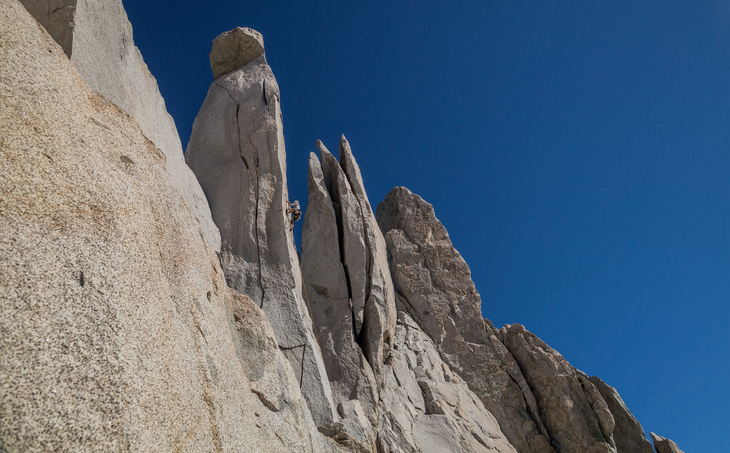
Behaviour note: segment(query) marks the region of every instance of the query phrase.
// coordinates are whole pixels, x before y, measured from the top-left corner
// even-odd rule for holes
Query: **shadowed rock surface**
[[[652,445],[646,438],[645,433],[639,422],[634,417],[629,410],[615,388],[611,387],[594,375],[588,378],[596,387],[602,396],[614,418],[615,426],[613,436],[618,453],[654,453]]]
[[[123,109],[135,119],[145,135],[164,154],[166,167],[175,185],[182,195],[188,208],[200,224],[201,232],[216,251],[220,251],[220,234],[212,219],[207,200],[198,182],[190,169],[186,166],[180,139],[174,121],[167,111],[155,79],[149,71],[138,48],[134,45],[132,27],[120,0],[22,0],[23,4],[61,46],[89,87]]]
[[[276,333],[278,343],[291,363],[318,426],[334,421],[334,410],[329,383],[303,295],[299,263],[285,207],[287,198],[286,159],[278,86],[263,54],[247,65],[218,79],[210,85],[208,94],[194,123],[186,158],[208,197],[213,218],[220,229],[222,241],[221,260],[229,286],[247,295],[265,311]]]
[[[247,27],[237,27],[236,29],[220,34],[213,42],[209,58],[215,80],[246,65],[260,56],[264,54],[264,49],[263,36],[257,31]]]
[[[481,300],[471,279],[469,268],[453,246],[443,225],[436,219],[432,206],[401,186],[391,191],[377,209],[378,221],[387,241],[392,273],[400,304],[434,342],[442,358],[469,386],[499,422],[502,430],[509,441],[520,452],[551,452],[550,439],[544,426],[533,395],[514,359],[481,316]]]
[[[3,341],[0,358],[0,450],[10,452],[33,451],[114,451],[249,452],[334,451],[335,445],[318,433],[291,370],[277,347],[263,313],[245,297],[228,291],[216,253],[199,234],[198,225],[165,168],[164,157],[127,113],[90,90],[59,46],[36,23],[17,0],[0,0],[0,217],[0,329]]]
[[[657,453],[684,453],[678,446],[676,443],[669,439],[659,436],[652,432],[650,434],[654,444]]]

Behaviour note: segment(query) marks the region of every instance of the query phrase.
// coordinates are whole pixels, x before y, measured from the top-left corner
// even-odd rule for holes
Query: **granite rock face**
[[[585,453],[617,452],[613,436],[616,421],[597,388],[591,383],[587,376],[570,365],[562,356],[520,325],[515,324],[503,327],[500,331],[500,338],[516,360],[535,396],[544,423],[551,436],[553,446],[558,452]]]
[[[246,65],[260,56],[264,54],[264,47],[263,36],[257,31],[247,27],[237,27],[236,29],[220,34],[213,42],[209,58],[215,80]]]
[[[245,66],[219,78],[210,86],[208,94],[194,123],[186,158],[208,198],[213,218],[220,229],[222,242],[221,260],[229,286],[249,296],[267,315],[275,331],[278,344],[291,363],[318,426],[333,422],[335,417],[330,387],[303,293],[299,263],[286,211],[287,190],[286,175],[286,158],[278,86],[263,54]]]
[[[651,443],[646,438],[644,430],[636,419],[631,413],[615,388],[611,387],[594,375],[588,378],[596,387],[607,404],[610,411],[614,417],[615,425],[613,436],[618,453],[654,453]]]
[[[132,27],[120,0],[21,0],[28,10],[62,47],[88,86],[119,106],[135,119],[145,135],[164,154],[166,168],[184,199],[188,208],[198,221],[201,232],[215,250],[220,251],[220,234],[212,219],[208,203],[198,181],[185,163],[180,139],[173,119],[167,111],[156,80],[149,71],[138,48],[134,45]]]
[[[200,235],[198,226],[166,168],[164,156],[128,114],[89,89],[60,47],[37,24],[17,0],[0,0],[0,231],[0,327],[3,343],[0,353],[0,445],[1,451],[116,451],[247,452],[336,451],[337,445],[318,433],[293,373],[279,350],[263,313],[245,297],[228,290],[216,253]]]
[[[652,432],[650,434],[654,444],[657,453],[684,453],[678,446],[676,443],[669,439],[659,436]]]
[[[405,312],[399,311],[395,339],[390,358],[383,371],[378,427],[380,452],[502,452],[516,453],[517,451],[504,436],[497,421],[465,383],[442,359],[434,343]]]
[[[496,418],[509,442],[520,452],[552,452],[551,439],[542,420],[534,395],[511,354],[497,337],[496,332],[481,317],[481,300],[471,279],[469,268],[452,245],[446,230],[435,216],[432,206],[401,186],[392,190],[378,207],[377,218],[387,242],[391,269],[401,309],[407,312],[433,341],[444,361],[464,380],[485,406]]]
[[[337,219],[333,204],[326,186],[320,163],[312,152],[309,163],[309,199],[302,229],[302,269],[306,295],[310,304],[313,320],[331,387],[335,405],[357,399],[361,411],[370,419],[374,419],[378,399],[374,374],[356,340],[353,311],[351,307],[348,280],[342,260]]]

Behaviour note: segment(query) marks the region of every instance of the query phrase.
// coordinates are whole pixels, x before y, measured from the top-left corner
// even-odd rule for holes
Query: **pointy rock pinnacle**
[[[291,364],[317,425],[331,423],[335,416],[329,383],[304,296],[299,263],[287,212],[286,155],[277,81],[266,61],[262,45],[257,57],[243,66],[219,77],[211,85],[206,98],[194,123],[186,158],[208,197],[213,218],[221,231],[221,260],[229,286],[249,296],[266,314],[276,334],[278,344]],[[232,48],[229,53],[235,56],[244,46],[237,41],[237,37],[253,35],[237,28],[213,44],[213,54],[226,52],[215,50],[225,44]],[[237,65],[247,60],[238,58]]]
[[[245,66],[257,58],[265,53],[263,37],[259,32],[247,27],[239,27],[221,34],[214,40],[210,54],[210,63],[215,79],[234,71]]]

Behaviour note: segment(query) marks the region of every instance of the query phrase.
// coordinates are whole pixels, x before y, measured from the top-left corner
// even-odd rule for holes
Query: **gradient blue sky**
[[[291,196],[306,203],[307,158],[319,138],[335,153],[341,132],[346,134],[359,161],[373,208],[393,186],[404,185],[430,202],[469,265],[483,301],[483,314],[497,325],[520,322],[565,356],[574,366],[615,386],[646,430],[674,439],[686,453],[727,452],[730,356],[730,83],[730,0],[557,1],[399,1],[348,2],[124,0],[137,44],[156,78],[186,146],[194,118],[212,81],[208,58],[211,41],[220,33],[240,25],[255,28],[264,34],[267,56],[281,90]]]

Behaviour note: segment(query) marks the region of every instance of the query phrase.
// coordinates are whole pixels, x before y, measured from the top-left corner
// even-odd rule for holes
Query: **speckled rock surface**
[[[218,36],[213,42],[211,51],[209,56],[212,71],[215,79],[234,71],[246,65],[260,56],[264,54],[264,47],[263,36],[257,31],[247,27],[237,27]]]
[[[188,452],[333,451],[336,445],[316,432],[294,377],[275,345],[262,313],[254,305],[229,292],[215,252],[199,234],[198,225],[166,170],[164,157],[129,115],[90,90],[57,44],[35,22],[17,0],[0,0],[0,171],[0,450],[9,452],[42,451],[175,451]]]
[[[186,158],[208,197],[213,217],[220,230],[222,240],[221,260],[229,286],[249,296],[267,315],[275,331],[279,345],[291,363],[318,426],[333,422],[335,416],[330,387],[303,293],[300,267],[286,211],[287,190],[286,159],[278,84],[265,58],[263,54],[249,64],[214,81],[194,123]]]
[[[399,187],[391,191],[377,209],[377,218],[387,242],[391,268],[400,305],[434,342],[443,359],[467,384],[499,422],[502,430],[509,441],[519,452],[551,453],[550,438],[542,422],[535,399],[515,360],[496,336],[490,325],[485,323],[481,316],[481,300],[471,279],[469,268],[461,256],[453,247],[446,230],[436,217],[432,206],[405,188]]]
[[[148,69],[140,52],[134,44],[132,27],[120,0],[21,0],[30,13],[44,26],[63,49],[90,88],[100,93],[108,100],[118,105],[135,119],[145,135],[165,155],[165,165],[175,185],[182,195],[188,208],[200,224],[201,232],[216,251],[220,251],[220,234],[212,219],[207,200],[197,180],[185,163],[180,139],[173,119],[167,111],[156,81]]]
[[[646,438],[645,433],[639,422],[631,413],[615,388],[608,385],[596,376],[592,376],[588,378],[597,388],[607,405],[615,420],[615,427],[613,435],[616,447],[618,453],[654,453],[652,445]]]

